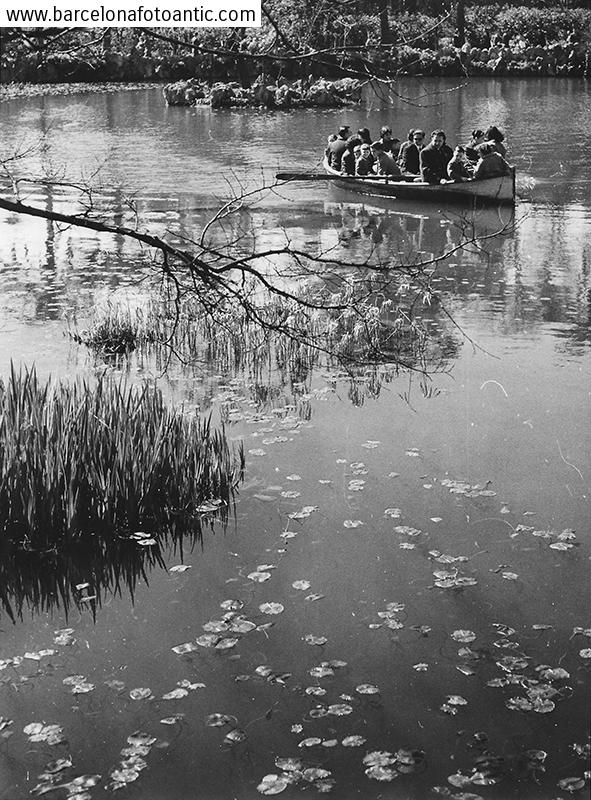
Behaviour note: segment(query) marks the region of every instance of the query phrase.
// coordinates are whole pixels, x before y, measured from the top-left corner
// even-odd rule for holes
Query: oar
[[[282,172],[275,175],[276,179],[282,181],[316,181],[347,180],[355,181],[364,180],[384,180],[399,181],[402,179],[395,176],[381,175],[353,176],[351,175],[335,175],[323,173],[300,173]]]

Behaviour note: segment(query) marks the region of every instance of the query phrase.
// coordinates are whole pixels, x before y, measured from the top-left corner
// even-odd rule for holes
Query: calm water
[[[63,784],[78,775],[101,774],[91,797],[100,797],[113,769],[120,769],[127,737],[139,730],[157,739],[143,756],[148,766],[125,792],[132,798],[254,798],[263,775],[280,773],[274,758],[298,757],[305,767],[331,770],[336,798],[425,798],[436,786],[496,799],[568,797],[557,781],[582,776],[585,767],[572,748],[585,743],[589,725],[589,577],[591,164],[588,159],[591,118],[587,84],[575,81],[473,81],[463,88],[444,81],[407,82],[389,109],[372,97],[364,109],[282,114],[166,108],[158,91],[9,102],[0,107],[2,149],[43,141],[28,163],[30,173],[57,172],[63,184],[95,174],[96,195],[110,220],[130,222],[134,203],[142,225],[171,238],[196,237],[209,214],[238,189],[269,185],[277,168],[314,169],[327,135],[343,122],[376,130],[387,120],[401,139],[410,126],[444,127],[450,140],[466,141],[470,130],[494,122],[506,131],[511,159],[519,167],[521,199],[511,231],[455,253],[437,269],[436,285],[445,306],[426,309],[423,317],[447,372],[435,376],[427,392],[408,374],[348,382],[319,370],[294,387],[285,376],[234,375],[213,364],[191,380],[175,372],[160,380],[175,397],[230,414],[229,436],[244,439],[248,468],[231,523],[204,536],[202,545],[161,553],[168,568],[182,563],[192,569],[172,574],[138,553],[134,583],[98,587],[103,601],[95,612],[43,590],[29,595],[13,566],[6,568],[11,604],[23,611],[15,623],[1,613],[0,712],[15,733],[0,744],[0,799],[26,798],[49,762],[72,756]],[[65,337],[67,315],[84,320],[97,302],[143,292],[154,271],[144,254],[118,237],[100,237],[4,215],[0,243],[0,373],[7,375],[11,359],[62,377],[104,369]],[[257,248],[276,244],[287,236],[298,247],[333,249],[349,261],[376,251],[410,260],[455,249],[469,222],[480,236],[498,230],[503,221],[494,210],[467,221],[448,209],[366,202],[321,183],[264,192],[226,224],[228,237],[244,230]],[[224,600],[239,600],[242,615],[257,625],[228,650],[201,647],[183,656],[170,649],[204,634],[203,624],[221,619]],[[368,752],[425,751],[390,784],[366,776]],[[78,195],[68,186],[49,192],[22,183],[22,200],[72,211]],[[29,743],[22,728],[32,722],[61,725],[68,744]],[[54,561],[50,570],[68,569],[72,584],[94,579],[89,565]],[[324,788],[309,773],[282,792],[288,799]],[[435,585],[438,569],[472,581],[461,589]],[[162,699],[183,680],[199,685],[178,699]],[[576,532],[570,550],[551,547],[566,528]],[[71,694],[73,674],[95,687],[86,693]],[[475,766],[485,776],[463,787],[456,773],[471,774]],[[230,717],[223,728],[205,724],[215,712]],[[313,668],[335,659],[345,663],[326,674]],[[284,611],[270,616],[259,606],[279,602]],[[245,732],[243,741],[223,741],[233,728]],[[351,734],[367,740],[359,747],[342,746]],[[530,752],[548,753],[542,773]],[[73,628],[69,644],[53,632]],[[247,576],[256,571],[270,574],[262,583]],[[305,641],[308,635],[327,638],[324,644]]]

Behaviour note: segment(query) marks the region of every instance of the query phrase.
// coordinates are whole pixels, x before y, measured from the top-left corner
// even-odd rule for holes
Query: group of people
[[[355,135],[351,135],[349,126],[343,125],[337,133],[329,136],[325,154],[329,167],[346,176],[369,176],[374,175],[391,176],[397,180],[420,181],[435,184],[445,181],[459,182],[511,174],[511,168],[505,158],[506,150],[503,133],[495,126],[491,126],[485,131],[478,129],[473,130],[470,142],[465,146],[456,146],[453,150],[447,143],[444,130],[433,130],[429,141],[425,145],[425,132],[420,129],[411,129],[405,142],[393,137],[391,128],[387,126],[381,128],[379,138],[373,142],[368,127],[360,128]]]

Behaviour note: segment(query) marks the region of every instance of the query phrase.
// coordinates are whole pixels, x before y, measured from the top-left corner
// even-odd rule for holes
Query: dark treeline
[[[54,28],[2,29],[0,56],[1,82],[147,81],[195,78],[209,82],[239,80],[245,87],[263,72],[270,80],[371,75],[386,78],[402,74],[491,74],[493,62],[502,57],[494,72],[533,74],[583,74],[588,67],[591,44],[591,0],[552,2],[489,3],[452,0],[345,0],[337,5],[326,0],[264,0],[261,28],[60,29]]]

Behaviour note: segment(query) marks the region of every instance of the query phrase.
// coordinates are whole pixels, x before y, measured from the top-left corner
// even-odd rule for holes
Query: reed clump
[[[92,385],[86,381],[64,382],[40,381],[34,369],[12,370],[8,380],[0,380],[0,518],[4,536],[30,549],[56,548],[89,532],[102,536],[142,528],[151,532],[169,524],[171,520],[198,514],[201,503],[212,498],[227,507],[244,468],[243,449],[229,446],[223,430],[211,428],[210,421],[166,404],[159,389],[147,382],[138,388],[105,375]]]

